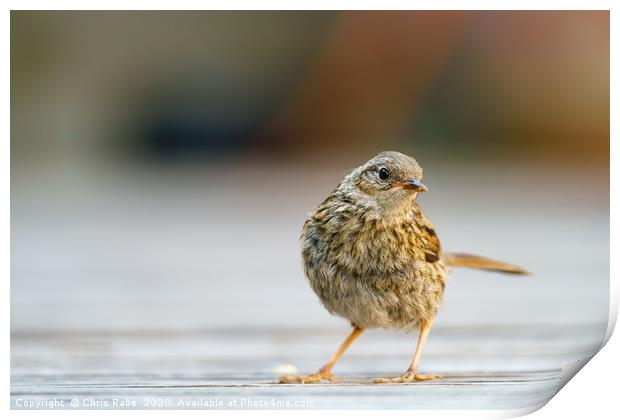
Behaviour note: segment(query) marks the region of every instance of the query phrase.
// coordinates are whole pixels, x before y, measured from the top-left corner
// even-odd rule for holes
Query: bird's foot
[[[372,381],[375,383],[381,384],[400,383],[411,383],[419,381],[427,381],[441,378],[441,375],[429,374],[421,374],[413,372],[406,372],[401,376],[393,378],[377,378]]]
[[[334,382],[337,381],[337,378],[329,372],[318,372],[313,374],[298,376],[285,376],[279,377],[279,384],[287,384],[298,383],[303,384],[318,383],[324,381]]]

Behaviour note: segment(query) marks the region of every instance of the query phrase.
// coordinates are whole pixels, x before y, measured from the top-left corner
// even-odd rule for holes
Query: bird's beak
[[[417,192],[424,192],[428,191],[428,187],[423,184],[419,179],[411,178],[392,184],[392,187],[396,188],[400,188],[405,190],[409,190]]]

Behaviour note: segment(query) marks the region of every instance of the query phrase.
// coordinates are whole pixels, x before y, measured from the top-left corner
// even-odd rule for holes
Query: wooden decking
[[[299,385],[276,384],[277,373],[297,367],[301,371],[310,371],[317,368],[347,333],[345,329],[316,330],[226,329],[203,331],[50,332],[14,334],[12,338],[11,407],[18,408],[53,402],[61,408],[185,408],[189,409],[230,408],[313,408],[513,409],[542,405],[554,395],[560,383],[562,363],[587,357],[599,347],[605,325],[579,325],[570,330],[544,325],[536,328],[464,327],[435,328],[423,361],[424,370],[442,374],[443,378],[435,381],[403,385],[377,385],[370,382],[371,377],[399,374],[406,366],[412,351],[415,337],[373,330],[361,338],[334,371],[343,380],[338,383]]]
[[[534,276],[516,277],[471,270],[454,270],[447,283],[445,302],[434,324],[422,362],[422,371],[444,374],[444,380],[408,385],[373,385],[368,378],[401,374],[409,362],[417,337],[380,331],[367,332],[353,346],[333,372],[345,381],[339,384],[281,385],[273,383],[286,364],[305,372],[315,371],[325,361],[349,332],[348,322],[328,315],[306,282],[300,262],[299,232],[306,216],[345,173],[341,164],[330,170],[317,167],[219,167],[175,172],[106,170],[100,173],[92,168],[79,179],[45,176],[12,180],[11,215],[11,402],[14,409],[31,402],[78,400],[102,404],[129,398],[140,408],[153,396],[157,407],[178,408],[179,398],[200,408],[236,401],[239,408],[256,408],[252,402],[278,408],[384,408],[457,409],[517,408],[543,404],[554,394],[560,381],[562,363],[589,356],[601,346],[609,311],[609,177],[580,167],[578,171],[542,166],[456,167],[444,160],[424,163],[432,192],[420,198],[427,215],[433,220],[446,250],[470,252],[524,265]]]

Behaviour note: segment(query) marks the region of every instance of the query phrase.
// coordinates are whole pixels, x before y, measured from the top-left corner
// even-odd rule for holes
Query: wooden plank
[[[405,368],[413,348],[414,336],[373,331],[356,343],[335,371],[343,380],[336,384],[284,385],[275,383],[278,367],[284,364],[293,364],[301,371],[312,371],[320,365],[346,333],[343,329],[322,330],[227,329],[184,331],[136,331],[118,332],[86,331],[34,333],[15,332],[11,340],[11,407],[18,409],[37,402],[56,401],[71,409],[71,399],[77,399],[81,408],[199,408],[353,408],[500,409],[521,408],[544,403],[555,394],[560,380],[562,362],[586,357],[599,347],[603,325],[578,325],[570,329],[555,326],[438,328],[434,331],[423,361],[423,370],[443,374],[439,381],[400,385],[379,385],[369,382],[370,377],[395,376]],[[136,406],[122,407],[114,404],[127,400]]]

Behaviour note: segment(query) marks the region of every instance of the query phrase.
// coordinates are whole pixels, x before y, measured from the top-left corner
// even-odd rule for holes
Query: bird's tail
[[[518,266],[511,264],[494,260],[484,257],[469,254],[459,253],[447,253],[442,255],[442,259],[445,264],[450,267],[460,267],[496,271],[513,274],[524,275],[529,274],[526,270]]]

